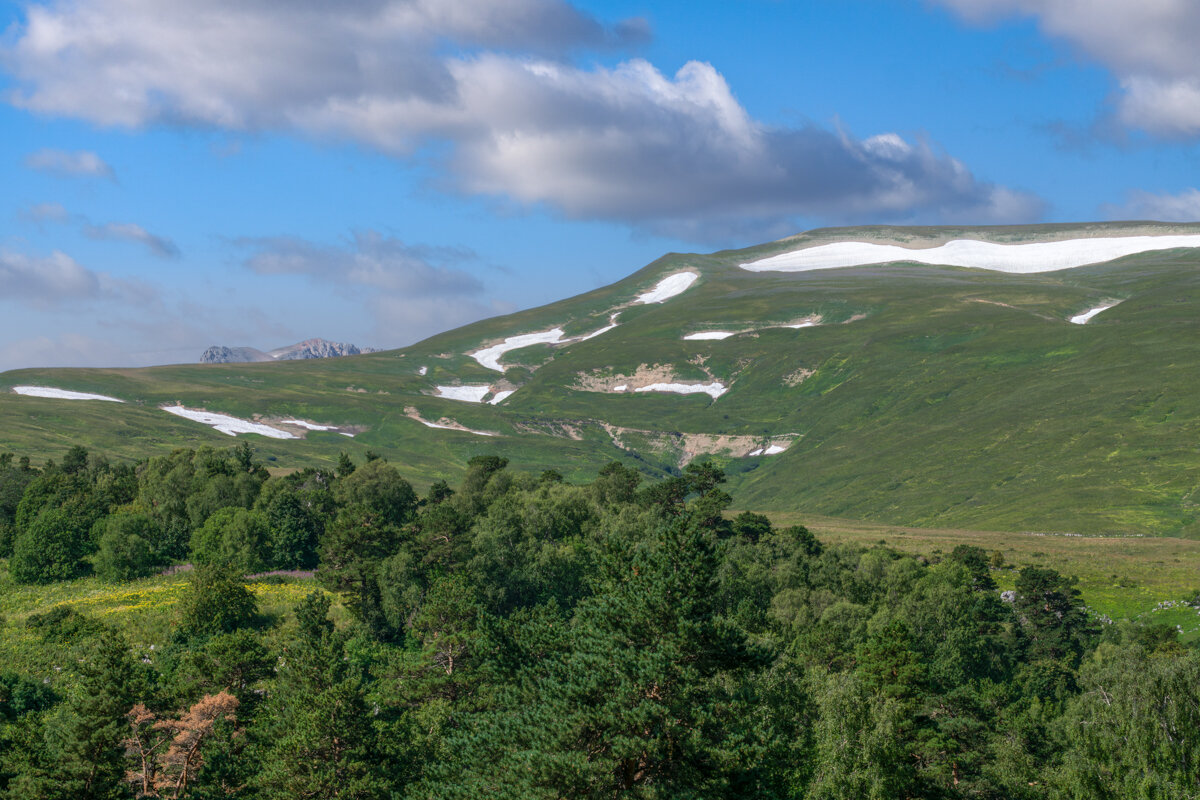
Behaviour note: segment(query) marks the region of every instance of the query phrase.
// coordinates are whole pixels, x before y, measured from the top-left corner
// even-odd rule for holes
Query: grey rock
[[[328,341],[320,338],[314,338],[266,352],[250,347],[238,347],[212,346],[203,352],[200,363],[244,363],[336,357],[378,352],[375,348],[360,348],[354,344]]]

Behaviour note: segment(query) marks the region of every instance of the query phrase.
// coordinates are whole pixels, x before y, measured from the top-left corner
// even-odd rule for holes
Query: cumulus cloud
[[[441,44],[530,52],[561,52],[578,47],[620,45],[645,35],[644,23],[629,20],[612,29],[560,0],[358,0],[342,3],[259,0],[60,0],[27,6],[26,18],[6,56],[20,85],[10,96],[15,105],[42,112],[81,117],[98,123],[135,126],[153,122],[187,122],[246,129],[287,125],[295,115],[318,109],[333,101],[353,102],[378,96],[449,98],[455,89],[436,53]]]
[[[669,78],[645,61],[635,60],[611,70],[582,70],[562,65],[485,56],[451,65],[459,87],[458,118],[448,122],[458,144],[450,163],[456,184],[469,192],[509,196],[526,203],[546,203],[572,217],[618,220],[681,232],[692,223],[701,228],[800,216],[824,218],[946,219],[951,214],[978,221],[1005,222],[1034,219],[1042,213],[1038,200],[976,179],[965,165],[924,141],[909,142],[894,132],[865,139],[815,126],[777,129],[754,120],[742,107],[719,72],[709,64],[691,61]]]
[[[1112,69],[1122,87],[1116,114],[1123,124],[1166,137],[1200,137],[1200,46],[1200,18],[1194,0],[969,0],[933,0],[973,22],[987,22],[1014,15],[1035,17],[1046,34],[1066,40],[1084,54]]]
[[[412,245],[374,231],[361,231],[342,246],[325,245],[293,237],[276,237],[239,240],[239,244],[252,250],[244,265],[259,275],[296,275],[319,281],[342,294],[362,302],[375,318],[377,340],[391,344],[409,341],[498,313],[496,307],[482,300],[483,284],[473,275],[453,265],[476,259],[475,254],[468,249]]]
[[[259,0],[53,0],[28,7],[26,23],[16,30],[6,56],[17,87],[9,100],[21,107],[113,125],[192,124],[238,130],[290,130],[321,138],[358,141],[403,158],[430,144],[445,158],[444,187],[550,209],[573,218],[611,220],[699,239],[723,238],[728,230],[770,227],[798,217],[831,220],[1029,222],[1043,213],[1038,199],[976,178],[967,167],[931,142],[890,133],[864,139],[822,126],[773,127],[752,119],[711,64],[690,61],[672,76],[635,57],[613,68],[576,66],[564,56],[577,48],[619,46],[649,35],[638,19],[607,26],[560,0],[366,0],[337,4]]]
[[[121,280],[107,274],[88,269],[63,252],[57,251],[43,257],[14,252],[0,251],[0,299],[21,301],[40,308],[63,305],[72,301],[110,299],[143,302],[152,294],[151,290],[137,283]]]
[[[181,254],[178,246],[169,238],[153,234],[136,223],[114,223],[94,224],[84,215],[71,213],[59,203],[39,203],[22,210],[19,215],[23,219],[36,224],[48,223],[71,224],[80,225],[82,233],[87,237],[94,240],[131,242],[145,246],[151,253],[162,258],[177,258]]]
[[[179,248],[173,241],[167,238],[152,234],[139,225],[131,223],[108,223],[101,225],[85,225],[83,229],[84,236],[96,240],[126,241],[143,245],[153,254],[162,258],[177,258],[180,254]]]
[[[20,217],[34,223],[43,223],[47,222],[62,223],[67,222],[71,219],[71,215],[60,203],[38,203],[30,206],[20,212]]]
[[[1155,194],[1139,190],[1131,192],[1125,203],[1120,205],[1109,205],[1104,207],[1105,214],[1111,219],[1130,219],[1172,222],[1200,222],[1200,190],[1189,188],[1177,194]]]
[[[66,151],[46,148],[36,151],[26,156],[24,163],[30,169],[63,177],[97,177],[115,180],[115,174],[112,168],[95,153],[88,151]]]
[[[256,250],[244,263],[253,271],[260,274],[290,274],[303,275],[347,286],[363,286],[380,290],[401,292],[413,296],[462,295],[477,294],[482,291],[482,284],[471,274],[447,265],[473,259],[475,255],[468,249],[410,245],[374,231],[355,232],[347,246],[329,246],[294,237],[277,237],[242,239],[238,243]]]
[[[77,333],[64,333],[56,336],[39,336],[0,344],[0,371],[34,366],[39,367],[97,367],[112,366],[121,359],[121,348],[112,342]]]

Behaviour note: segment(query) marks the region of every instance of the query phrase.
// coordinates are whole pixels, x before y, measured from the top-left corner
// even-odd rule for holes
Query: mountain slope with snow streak
[[[953,268],[914,262],[913,253],[951,253],[960,246],[1029,254],[1036,244],[1114,256],[1111,240],[1151,238],[1156,247],[1200,238],[1200,225],[1103,224],[993,228],[859,228],[818,230],[740,251],[669,254],[622,280],[556,303],[474,323],[396,350],[339,359],[161,367],[141,370],[28,370],[0,375],[0,452],[58,458],[75,441],[114,459],[138,460],[182,446],[228,447],[233,432],[276,471],[333,466],[343,451],[360,463],[370,454],[389,459],[419,488],[441,478],[454,482],[476,455],[499,455],[536,474],[553,469],[570,481],[584,481],[616,460],[653,479],[675,474],[693,459],[712,459],[726,471],[737,507],[874,520],[891,524],[985,528],[990,530],[1200,534],[1193,476],[1200,474],[1200,399],[1192,378],[1200,369],[1200,248],[1149,249],[1116,260],[1040,273]],[[837,245],[898,247],[907,260],[853,269],[748,270],[741,266]],[[42,387],[125,402],[78,402],[16,394],[14,387]],[[164,406],[230,419],[207,421],[165,413]],[[1021,256],[1021,268],[1048,266]]]
[[[850,241],[815,246],[740,264],[743,269],[755,272],[773,271],[792,272],[853,267],[899,262],[983,269],[1018,274],[1048,272],[1111,261],[1133,255],[1163,250],[1200,248],[1200,235],[1165,235],[1132,237],[1090,238],[1020,244],[1004,244],[974,240],[955,240],[936,247],[918,248]]]

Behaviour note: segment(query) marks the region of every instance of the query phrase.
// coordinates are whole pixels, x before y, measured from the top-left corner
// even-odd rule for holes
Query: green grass
[[[68,606],[121,631],[136,651],[149,654],[167,643],[177,622],[175,606],[189,579],[186,573],[152,577],[116,584],[90,577],[41,585],[23,585],[14,583],[9,576],[6,563],[0,559],[0,665],[27,675],[53,678],[67,650],[60,646],[46,644],[25,625],[31,616],[45,613],[59,606]],[[273,628],[265,640],[269,646],[278,643],[294,616],[294,608],[305,595],[321,589],[315,580],[283,577],[249,581],[245,584],[255,595],[264,625]],[[347,624],[350,616],[334,595],[333,614],[338,624]]]
[[[1159,603],[1191,599],[1200,589],[1200,541],[1168,537],[1134,536],[1129,537],[1065,535],[1044,533],[903,527],[786,512],[769,514],[776,525],[805,524],[824,542],[870,546],[881,543],[898,550],[931,557],[948,554],[959,544],[975,545],[990,553],[998,551],[1004,556],[1005,567],[992,572],[1002,589],[1012,589],[1018,569],[1029,565],[1045,566],[1078,578],[1082,596],[1090,608],[1112,619],[1181,625],[1184,640],[1200,639],[1200,618],[1194,609],[1180,607],[1158,610]]]
[[[787,274],[746,272],[736,264],[804,244],[863,237],[916,244],[972,234],[1006,242],[1143,231],[1144,226],[1110,225],[970,229],[886,228],[815,231],[797,239],[709,255],[671,254],[612,286],[554,304],[458,328],[402,350],[331,360],[237,365],[187,365],[137,370],[24,370],[0,375],[0,450],[58,457],[75,443],[125,459],[201,444],[230,445],[233,439],[157,409],[173,402],[239,416],[287,417],[365,428],[356,439],[316,432],[299,442],[251,438],[260,455],[278,469],[333,463],[341,450],[361,459],[368,449],[384,454],[420,487],[440,477],[456,481],[470,456],[498,452],[525,470],[556,469],[575,480],[587,479],[608,460],[622,460],[656,478],[677,469],[682,455],[669,436],[630,436],[641,445],[631,452],[616,447],[601,422],[641,431],[767,437],[798,433],[796,444],[779,457],[716,459],[730,474],[730,490],[740,506],[921,526],[1074,533],[1196,535],[1200,461],[1200,259],[1194,251],[1155,252],[1105,265],[1034,275],[903,265]],[[553,348],[542,344],[509,354],[506,377],[520,388],[503,406],[465,404],[431,396],[438,382],[492,383],[501,378],[464,355],[486,342],[561,325],[576,333],[594,330],[618,307],[665,275],[685,267],[701,271],[702,281],[665,304],[626,308],[617,329],[589,341]],[[703,395],[602,394],[575,389],[579,376],[598,370],[629,374],[643,364],[671,365],[685,379],[717,378],[731,388],[715,403]],[[800,330],[762,330],[720,341],[682,342],[683,334],[705,328],[743,329],[791,320],[819,312],[832,324]],[[2,392],[24,382],[116,395],[125,405],[32,399]],[[495,438],[427,428],[405,415],[411,407],[429,421],[448,417]],[[1081,327],[1065,320],[1106,297],[1125,301]],[[813,373],[796,387],[785,380],[802,369]],[[1196,226],[1162,226],[1163,231],[1198,231]]]

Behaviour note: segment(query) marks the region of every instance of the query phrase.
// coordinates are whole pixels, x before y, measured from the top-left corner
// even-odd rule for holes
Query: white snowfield
[[[666,392],[684,394],[705,393],[710,395],[715,400],[725,393],[729,388],[716,380],[710,383],[702,384],[657,383],[635,388],[634,392]]]
[[[437,397],[467,402],[480,403],[492,388],[488,385],[442,386],[436,386],[438,392]]]
[[[112,397],[103,395],[70,391],[48,387],[32,386],[13,386],[12,391],[20,395],[44,398],[75,400],[95,400],[122,403],[125,401]]]
[[[756,456],[775,455],[785,452],[787,448],[779,445],[771,445],[764,448],[760,448],[750,452],[748,456],[752,457]]]
[[[617,318],[620,312],[615,312],[610,315],[609,322],[610,324],[599,329],[589,334],[582,336],[575,340],[566,340],[569,341],[586,341],[608,332],[618,327]]]
[[[1062,241],[1019,244],[999,244],[974,240],[955,240],[937,247],[918,249],[862,242],[839,242],[794,251],[739,265],[744,269],[757,272],[766,271],[796,272],[898,262],[914,262],[927,264],[975,268],[1018,274],[1038,273],[1101,263],[1140,253],[1171,249],[1200,247],[1200,235],[1166,235],[1075,239]]]
[[[818,326],[823,322],[819,315],[814,315],[797,323],[767,326],[762,328],[751,328],[740,331],[705,331],[688,334],[682,337],[684,341],[714,340],[723,340],[741,333],[753,333],[757,331],[776,328],[799,329]]]
[[[506,338],[502,343],[467,354],[486,368],[501,372],[505,371],[500,359],[507,352],[537,344],[558,345],[586,341],[608,332],[618,327],[616,320],[620,312],[610,314],[609,324],[583,336],[564,338],[563,328],[555,328],[545,331],[518,335]]]
[[[564,329],[558,327],[543,331],[508,337],[499,343],[467,354],[484,367],[499,372],[506,372],[500,360],[507,352],[538,344],[561,345],[587,341],[610,331],[618,327],[617,318],[621,312],[610,313],[609,324],[585,335],[573,337],[564,337]],[[669,275],[658,282],[653,289],[636,297],[634,303],[646,304],[663,302],[687,290],[699,277],[696,272],[686,271]]]
[[[222,433],[233,436],[243,433],[252,433],[275,439],[295,439],[299,437],[288,432],[263,424],[240,419],[231,416],[204,411],[192,410],[179,405],[160,407],[163,411],[207,425]]]
[[[423,376],[427,374],[428,370],[428,366],[421,366],[418,370],[418,375]]]
[[[664,278],[657,283],[653,289],[636,297],[635,302],[640,304],[661,303],[686,291],[700,277],[694,272],[686,271],[673,274]]]
[[[505,390],[496,393],[488,403],[492,405],[497,405],[510,396],[515,393],[515,390]]]
[[[491,437],[497,435],[490,432],[478,431],[461,426],[444,425],[428,421],[418,417],[411,417],[425,426],[430,428],[450,430],[473,434],[475,435]]]
[[[1090,309],[1078,315],[1071,317],[1069,321],[1072,323],[1081,325],[1085,324],[1098,314],[1119,304],[1119,301],[1098,306]]]
[[[468,354],[484,367],[501,372],[506,371],[500,362],[500,358],[507,352],[537,344],[563,344],[563,328],[553,328],[551,330],[508,337],[501,343]]]
[[[354,438],[356,434],[349,432],[339,430],[337,426],[325,426],[302,420],[293,419],[283,420],[280,424],[297,426],[312,431],[332,431],[349,438]]]
[[[325,426],[301,420],[293,419],[284,420],[279,424],[292,425],[312,431],[325,431],[336,430],[336,426]]]

